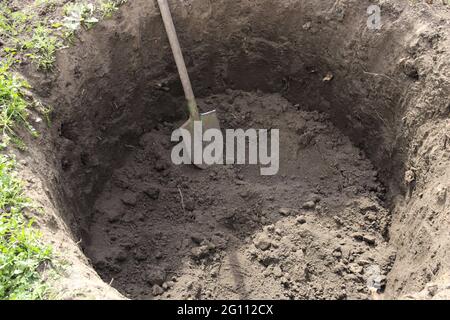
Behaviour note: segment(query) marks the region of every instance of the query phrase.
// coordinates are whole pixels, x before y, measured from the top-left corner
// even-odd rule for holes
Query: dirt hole
[[[227,91],[227,93],[200,100],[203,105],[217,108],[221,122],[226,128],[281,128],[281,169],[278,175],[264,178],[256,166],[219,166],[203,171],[190,167],[175,167],[170,160],[170,136],[176,124],[166,123],[142,136],[137,145],[131,145],[125,162],[114,170],[96,200],[85,242],[86,252],[105,281],[114,280],[115,286],[133,298],[151,298],[157,296],[179,298],[337,298],[349,297],[357,298],[369,290],[361,281],[364,268],[379,268],[379,285],[384,287],[381,271],[389,264],[389,253],[382,235],[387,233],[389,214],[380,204],[385,191],[377,180],[377,173],[366,157],[320,113],[300,111],[278,95],[245,93],[240,91]],[[354,268],[353,273],[343,277],[344,270],[348,267]],[[350,263],[346,267],[342,261]]]
[[[425,89],[413,87],[425,76],[409,57],[429,54],[428,34],[417,36],[416,45],[411,45],[413,32],[395,28],[393,21],[400,19],[414,31],[414,19],[401,15],[407,4],[385,3],[385,33],[367,30],[366,1],[350,2],[318,1],[189,1],[189,5],[174,2],[174,14],[201,109],[205,111],[217,109],[223,128],[281,128],[280,139],[281,162],[279,175],[263,178],[256,166],[218,166],[202,171],[189,166],[175,167],[170,160],[170,134],[187,118],[182,93],[158,12],[152,2],[137,0],[126,5],[116,19],[101,24],[94,30],[82,35],[82,44],[61,54],[58,60],[60,74],[53,85],[41,93],[57,107],[51,136],[39,149],[50,169],[42,170],[48,181],[52,196],[87,256],[102,279],[130,298],[215,298],[368,299],[373,286],[381,293],[388,287],[393,296],[406,289],[420,289],[422,276],[411,269],[391,275],[401,246],[391,240],[392,214],[398,197],[414,196],[412,186],[404,184],[410,142],[415,137],[405,137],[404,116]],[[446,110],[445,95],[438,94],[435,117],[442,119],[439,109]],[[412,260],[406,248],[402,257],[405,264]]]

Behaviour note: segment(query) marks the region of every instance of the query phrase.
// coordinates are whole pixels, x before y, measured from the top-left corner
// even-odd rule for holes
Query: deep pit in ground
[[[448,87],[445,19],[426,18],[404,1],[381,1],[386,20],[382,31],[368,30],[366,10],[371,3],[364,1],[202,1],[173,2],[174,17],[202,111],[217,109],[223,128],[280,128],[280,172],[274,177],[262,177],[257,166],[218,166],[202,171],[190,166],[175,166],[170,162],[171,132],[186,120],[184,99],[158,10],[152,1],[135,0],[124,6],[116,18],[80,35],[80,44],[61,53],[58,59],[58,76],[54,79],[35,78],[37,93],[55,107],[52,127],[37,148],[31,148],[34,170],[44,178],[48,195],[76,241],[102,279],[129,298],[306,298],[369,299],[369,284],[375,282],[391,297],[422,290],[427,283],[445,275],[449,261],[445,249],[448,203],[446,192],[448,185]]]
[[[368,298],[368,274],[379,271],[371,276],[384,289],[383,276],[389,271],[394,259],[383,238],[387,231],[390,215],[380,204],[385,191],[377,180],[377,173],[362,151],[354,147],[321,113],[300,111],[279,95],[254,94],[235,91],[226,93],[201,100],[202,105],[216,108],[224,128],[280,128],[280,172],[273,177],[260,175],[259,167],[238,165],[218,166],[202,171],[190,166],[177,167],[172,164],[170,136],[177,124],[165,123],[141,137],[137,146],[132,146],[123,165],[115,169],[95,203],[89,227],[89,236],[84,239],[86,252],[103,279],[133,298],[176,298],[252,299],[289,298],[303,299],[322,298]]]

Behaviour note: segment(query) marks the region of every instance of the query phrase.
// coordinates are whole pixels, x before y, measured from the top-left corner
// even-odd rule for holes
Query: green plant
[[[48,127],[52,126],[51,125],[53,109],[51,106],[43,104],[41,101],[35,100],[34,99],[32,107],[40,113],[43,117]]]
[[[9,63],[4,62],[0,64],[0,129],[2,132],[2,140],[7,137],[5,136],[14,135],[14,126],[16,122],[25,123],[28,127],[27,116],[27,103],[21,92],[25,88],[30,88],[27,82],[19,78],[9,71]]]
[[[81,26],[85,26],[87,28],[91,28],[94,24],[98,22],[98,19],[94,16],[95,12],[95,7],[93,4],[79,3],[71,3],[66,5],[64,9],[64,14],[65,16],[62,23],[64,27],[73,32],[77,31]]]
[[[51,30],[46,27],[40,25],[35,28],[34,32],[33,37],[30,42],[26,44],[32,53],[28,55],[36,62],[39,69],[45,71],[51,70],[55,61],[56,53],[57,49],[61,46],[59,42],[57,37],[53,36]]]
[[[115,11],[116,12],[118,9],[118,4],[117,6],[116,1],[111,0],[108,0],[103,2],[102,2],[100,7],[100,11],[102,15],[102,17],[107,18],[111,17]]]
[[[41,279],[40,271],[51,256],[51,248],[43,245],[39,240],[40,234],[32,228],[33,221],[27,221],[24,216],[24,211],[31,209],[29,200],[24,196],[21,181],[14,175],[14,159],[4,155],[0,155],[0,300],[5,299],[42,299],[46,293],[47,288]]]

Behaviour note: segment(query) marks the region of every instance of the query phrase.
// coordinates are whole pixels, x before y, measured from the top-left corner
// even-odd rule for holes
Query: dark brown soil
[[[377,173],[362,151],[358,149],[329,122],[323,113],[300,111],[279,95],[254,94],[228,90],[225,95],[217,95],[200,101],[207,108],[216,107],[224,128],[280,128],[281,163],[279,175],[264,178],[255,166],[219,166],[202,171],[190,166],[175,167],[170,160],[170,136],[176,124],[165,123],[143,135],[136,146],[132,146],[123,165],[115,170],[96,201],[90,220],[84,246],[103,279],[132,298],[213,298],[217,299],[256,298],[338,299],[347,298],[368,298],[370,271],[375,267],[380,268],[379,277],[384,279],[395,258],[382,237],[387,233],[390,213],[381,206],[385,191],[377,179]]]

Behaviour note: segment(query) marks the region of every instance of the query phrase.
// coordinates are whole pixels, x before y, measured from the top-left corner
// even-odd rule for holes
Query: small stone
[[[440,203],[445,203],[447,196],[447,188],[441,185],[439,185],[436,189],[437,202]]]
[[[161,259],[163,256],[161,252],[159,251],[158,250],[155,254],[155,258],[157,259]]]
[[[376,238],[374,236],[370,235],[364,235],[362,239],[365,242],[370,245],[374,245],[376,242]]]
[[[419,71],[414,60],[408,59],[410,60],[405,60],[401,61],[401,64],[404,74],[411,78],[415,80],[418,80],[419,78]]]
[[[289,277],[283,277],[285,276],[281,277],[280,281],[282,285],[283,284],[286,287],[290,285],[291,285],[291,279],[290,281]]]
[[[267,235],[261,234],[255,238],[253,242],[256,248],[257,248],[264,251],[269,249],[271,245],[271,242]]]
[[[162,286],[162,288],[166,291],[170,289],[174,286],[174,282],[170,281],[166,282],[164,282]]]
[[[373,278],[374,287],[377,288],[379,290],[383,289],[386,285],[386,280],[387,280],[386,276],[382,275],[378,275]]]
[[[214,250],[214,246],[211,244],[205,244],[205,241],[203,241],[201,246],[193,248],[191,251],[191,255],[193,259],[198,260],[205,258],[209,255],[212,250]]]
[[[367,220],[372,222],[377,220],[377,215],[375,213],[371,212],[370,214],[369,212],[366,216],[366,218]]]
[[[436,284],[430,283],[432,284],[427,284],[426,287],[427,292],[428,290],[429,295],[433,297],[434,296],[437,294],[439,288],[437,284]]]
[[[258,255],[258,251],[255,248],[251,247],[250,247],[247,252],[248,252],[248,254],[252,257],[256,257]]]
[[[276,278],[280,278],[282,275],[283,274],[281,268],[279,266],[275,266],[273,269],[273,274]]]
[[[218,268],[213,268],[210,272],[210,274],[212,278],[216,278],[218,275]]]
[[[356,240],[359,241],[363,241],[363,235],[361,233],[355,232],[357,233],[353,233],[352,237]]]
[[[306,23],[301,27],[305,30],[310,30],[312,25],[311,22],[306,22],[308,23]]]
[[[163,294],[164,293],[164,289],[162,288],[158,285],[154,285],[152,288],[152,292],[153,296],[158,296]]]
[[[313,202],[317,203],[321,202],[322,199],[320,195],[313,193],[311,194],[310,194],[308,198],[311,200],[309,201],[315,201]]]
[[[342,263],[337,264],[333,269],[333,272],[339,275],[342,275],[345,269],[345,265]]]
[[[337,225],[342,226],[343,224],[343,223],[342,219],[338,216],[333,216],[333,219]]]
[[[414,171],[410,170],[409,170],[405,172],[405,177],[404,179],[406,184],[409,185],[414,181],[416,180],[416,177]]]
[[[300,216],[298,218],[297,216],[296,222],[297,224],[301,224],[301,225],[306,223],[307,222],[305,218],[306,217]]]
[[[304,209],[310,210],[315,209],[316,205],[317,204],[313,201],[307,201],[309,202],[305,202],[302,206],[303,210]]]
[[[324,82],[329,82],[333,80],[334,79],[334,75],[330,72],[329,72],[324,76],[323,81]]]
[[[363,270],[363,267],[357,264],[353,263],[349,265],[349,271],[354,274],[361,274]]]
[[[244,199],[245,199],[249,197],[250,195],[248,191],[246,190],[242,191],[238,194]]]
[[[203,236],[199,234],[192,234],[191,237],[191,239],[194,243],[199,244],[204,240]]]
[[[191,254],[194,259],[200,259],[208,255],[209,251],[209,249],[205,246],[200,246],[191,249]]]
[[[334,250],[332,254],[336,259],[340,259],[342,256],[342,252],[340,248],[339,248],[335,250]]]
[[[378,207],[376,203],[375,204],[372,200],[365,198],[361,200],[360,200],[358,204],[358,209],[359,207],[360,212],[364,214],[370,211],[378,211]]]
[[[354,274],[351,273],[349,274],[344,275],[344,279],[349,282],[354,282],[358,280],[358,277]]]
[[[108,266],[108,262],[102,257],[95,257],[92,262],[95,267],[95,268],[99,269],[103,269],[107,267]]]
[[[288,216],[290,215],[292,210],[288,208],[280,208],[279,211],[280,214],[284,216]]]
[[[128,192],[123,193],[121,197],[121,201],[125,204],[131,206],[135,206],[137,203],[137,199],[136,194],[130,191],[126,191]]]

